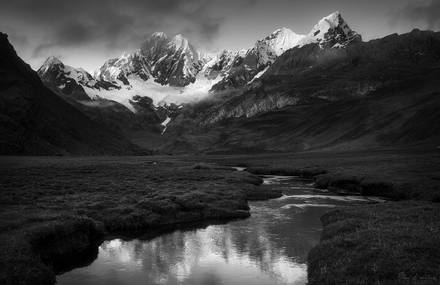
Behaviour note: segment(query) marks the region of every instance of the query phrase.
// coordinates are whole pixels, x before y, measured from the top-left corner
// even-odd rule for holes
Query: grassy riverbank
[[[318,187],[327,188],[335,192],[383,196],[395,200],[409,200],[440,201],[440,149],[428,149],[419,147],[407,149],[381,149],[365,151],[325,152],[293,153],[250,155],[218,156],[197,157],[198,160],[203,159],[221,164],[238,165],[248,167],[251,172],[262,174],[299,175],[315,179]]]
[[[246,172],[238,172],[228,168],[213,167],[206,164],[201,165],[148,157],[116,158],[3,158],[1,165],[0,181],[2,190],[0,202],[0,284],[53,284],[55,280],[55,272],[66,270],[73,265],[67,261],[80,260],[83,255],[88,254],[97,246],[104,235],[140,231],[156,231],[160,229],[168,229],[188,223],[200,223],[212,220],[224,220],[249,217],[248,199],[261,199],[266,190],[257,186],[263,182],[260,178]],[[61,266],[60,261],[64,261],[65,265]]]
[[[412,202],[399,202],[368,206],[346,208],[330,212],[321,218],[324,228],[321,238],[321,243],[309,253],[309,284],[438,284],[440,280],[440,203]]]

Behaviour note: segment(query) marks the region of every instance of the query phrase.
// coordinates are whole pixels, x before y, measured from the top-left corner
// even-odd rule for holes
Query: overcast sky
[[[384,36],[395,32],[400,33],[408,32],[414,28],[440,30],[440,0],[288,0],[136,0],[76,0],[72,1],[58,0],[0,0],[0,31],[8,33],[10,40],[15,47],[19,55],[35,69],[39,67],[47,56],[56,55],[67,64],[93,71],[107,59],[135,50],[146,37],[156,31],[162,31],[171,36],[180,33],[186,37],[198,48],[213,51],[224,49],[236,50],[251,47],[256,40],[265,36],[280,27],[287,27],[298,33],[308,33],[321,18],[335,11],[340,11],[351,27],[362,35],[365,40]]]

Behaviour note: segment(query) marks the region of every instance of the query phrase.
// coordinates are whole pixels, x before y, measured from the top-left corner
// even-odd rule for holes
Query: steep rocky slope
[[[43,85],[37,74],[17,56],[6,35],[1,32],[0,37],[0,131],[1,135],[0,144],[0,154],[7,154],[127,154],[136,152],[140,150],[122,136],[91,120],[81,112],[66,102]]]
[[[402,35],[392,35],[382,39],[351,45],[345,49],[322,49],[317,43],[289,50],[278,59],[258,81],[255,88],[227,99],[215,99],[194,105],[192,110],[187,110],[171,124],[167,133],[172,142],[166,147],[167,151],[237,152],[260,151],[297,151],[315,149],[350,149],[426,143],[433,147],[440,144],[439,114],[436,110],[440,107],[438,79],[440,75],[440,33],[415,31]]]
[[[344,48],[353,43],[362,42],[361,36],[350,28],[339,12],[335,12],[326,17],[322,18],[307,35],[299,35],[286,28],[282,28],[275,31],[270,35],[256,42],[255,46],[248,50],[243,54],[238,54],[234,60],[234,63],[226,75],[220,82],[213,86],[213,90],[227,90],[233,88],[241,88],[261,77],[276,60],[285,52],[295,47],[301,47],[308,44],[315,43],[322,49],[335,48]]]
[[[330,102],[359,97],[364,97],[378,89],[399,82],[403,83],[407,80],[437,68],[439,56],[439,33],[415,31],[411,33],[402,35],[392,35],[379,40],[375,40],[365,43],[359,42],[344,49],[320,48],[319,44],[311,44],[301,47],[291,49],[278,58],[270,67],[262,77],[255,81],[254,85],[245,92],[216,104],[206,112],[203,122],[214,123],[227,118],[250,117],[257,114],[279,109],[289,105],[307,104],[314,102]]]

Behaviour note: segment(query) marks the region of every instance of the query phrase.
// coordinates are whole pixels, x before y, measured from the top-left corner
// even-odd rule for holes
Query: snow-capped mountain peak
[[[272,49],[276,54],[278,56],[285,52],[287,50],[297,45],[302,38],[304,38],[304,35],[300,35],[287,28],[283,27],[274,31],[273,33],[262,40],[258,41],[256,46],[263,45],[268,47]]]
[[[37,72],[43,82],[52,88],[60,91],[60,92],[78,100],[89,100],[96,97],[95,93],[104,88],[117,88],[110,83],[97,80],[89,73],[85,70],[81,68],[75,68],[65,64],[55,57],[50,56],[38,70]],[[93,90],[94,94],[85,94],[85,89],[89,90]]]
[[[182,34],[178,34],[172,38],[170,42],[170,46],[171,46],[176,50],[184,50],[188,49],[189,45],[188,40],[181,35]]]
[[[168,36],[163,32],[154,32],[151,36],[151,38],[164,39],[168,39]]]
[[[42,74],[46,73],[47,72],[52,68],[55,66],[58,66],[58,68],[64,68],[64,64],[56,57],[55,56],[51,56],[47,58],[39,69],[38,72]]]
[[[274,62],[276,58],[282,54],[287,50],[292,48],[298,45],[305,36],[294,33],[292,30],[283,27],[276,30],[272,33],[266,37],[257,41],[254,47],[247,51],[245,57],[245,61],[247,65],[251,67],[255,66],[258,71],[262,70],[268,65]]]
[[[323,47],[332,47],[337,44],[338,45],[345,45],[350,42],[356,40],[361,40],[361,36],[351,29],[343,18],[340,12],[337,11],[321,19],[314,27],[308,35],[308,37],[319,43]]]
[[[57,57],[53,56],[49,56],[45,61],[43,64],[44,65],[62,64],[63,64]]]

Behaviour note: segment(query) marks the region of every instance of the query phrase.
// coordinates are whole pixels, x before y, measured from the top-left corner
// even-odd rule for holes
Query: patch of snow
[[[261,41],[267,46],[273,50],[278,57],[285,52],[285,51],[298,45],[298,44],[305,35],[296,34],[292,30],[282,27],[284,28],[278,29],[275,31],[268,37]]]
[[[337,43],[331,48],[344,48],[345,46],[339,43]]]
[[[164,128],[162,131],[161,135],[163,135],[165,132],[167,128],[167,125],[171,122],[171,118],[167,116],[167,117],[161,124]]]
[[[231,167],[235,170],[240,172],[243,171],[244,171],[248,168],[244,167]]]
[[[271,66],[267,66],[267,67],[263,69],[263,70],[256,74],[252,80],[247,83],[247,84],[251,84],[252,83],[257,79],[261,77],[269,68]]]
[[[312,199],[320,199],[333,200],[343,202],[384,202],[386,201],[378,197],[374,197],[354,196],[347,196],[325,195],[318,195],[306,194],[304,195],[285,195],[277,199],[280,199],[278,200],[295,199],[305,200]]]
[[[184,50],[188,49],[189,43],[188,45],[188,40],[185,38],[180,34],[179,34],[175,36],[174,36],[170,42],[171,46],[173,46],[174,47],[176,51],[183,50]]]

